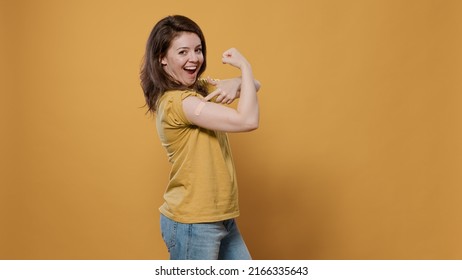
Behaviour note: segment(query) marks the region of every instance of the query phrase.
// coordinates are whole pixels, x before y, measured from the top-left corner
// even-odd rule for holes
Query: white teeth
[[[198,68],[196,67],[185,67],[186,70],[195,70]]]

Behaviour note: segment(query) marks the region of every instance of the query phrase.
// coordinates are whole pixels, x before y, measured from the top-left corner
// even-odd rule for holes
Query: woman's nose
[[[189,60],[192,61],[198,61],[199,57],[198,59],[198,54],[195,52],[191,52],[190,55]]]

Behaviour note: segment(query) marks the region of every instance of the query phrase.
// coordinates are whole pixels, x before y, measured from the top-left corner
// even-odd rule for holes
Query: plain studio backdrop
[[[239,71],[221,63],[221,53],[232,46],[238,48],[252,63],[255,76],[260,80],[261,126],[256,132],[230,135],[239,180],[241,213],[238,222],[254,259],[462,259],[462,19],[462,2],[457,0],[396,0],[188,1],[0,0],[0,123],[1,127],[0,164],[0,259],[166,259],[168,255],[160,234],[158,209],[167,183],[170,165],[157,137],[153,118],[145,114],[144,100],[139,83],[139,70],[147,38],[155,22],[168,15],[183,14],[195,20],[204,31],[208,45],[208,68],[205,74],[217,78],[239,76]]]

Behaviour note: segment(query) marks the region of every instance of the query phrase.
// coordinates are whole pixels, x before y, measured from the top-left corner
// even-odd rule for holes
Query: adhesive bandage
[[[194,112],[196,116],[199,116],[206,103],[203,101],[201,101],[197,106],[195,112]]]

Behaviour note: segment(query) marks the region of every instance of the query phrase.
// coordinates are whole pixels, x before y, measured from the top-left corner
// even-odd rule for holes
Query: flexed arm
[[[231,104],[234,100],[240,97],[240,89],[242,81],[241,77],[230,78],[230,79],[217,80],[207,77],[206,81],[211,85],[216,87],[217,90],[221,91],[216,97],[214,101],[217,103],[227,104]],[[258,80],[254,80],[254,84],[257,92],[258,92],[261,86],[260,82]]]
[[[194,124],[208,129],[229,132],[239,132],[250,131],[258,128],[259,122],[259,108],[255,85],[251,65],[238,50],[233,48],[223,52],[222,62],[241,69],[241,77],[240,98],[236,109],[231,108],[208,101],[220,93],[219,89],[213,92],[203,99],[192,96],[188,97],[183,100],[183,109],[188,120]]]

